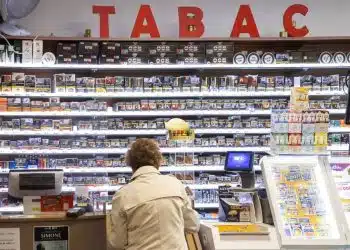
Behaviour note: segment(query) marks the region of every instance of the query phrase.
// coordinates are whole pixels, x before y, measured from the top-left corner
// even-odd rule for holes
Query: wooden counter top
[[[48,221],[48,222],[55,221],[62,221],[83,220],[90,220],[101,219],[105,219],[106,215],[106,214],[100,212],[92,213],[87,213],[77,218],[72,218],[66,217],[66,213],[64,212],[58,212],[56,213],[52,213],[33,215],[22,215],[4,216],[0,216],[0,224],[3,223],[11,223],[28,222],[32,222],[34,221],[39,222],[39,221],[43,222]]]

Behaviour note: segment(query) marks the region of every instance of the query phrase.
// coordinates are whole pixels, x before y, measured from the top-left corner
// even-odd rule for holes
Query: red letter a
[[[231,33],[231,37],[239,37],[241,33],[246,33],[250,35],[250,37],[259,37],[259,32],[254,19],[251,9],[249,5],[241,5],[238,11],[238,13]],[[246,22],[244,25],[244,21]]]
[[[154,38],[156,37],[160,37],[160,35],[151,9],[150,5],[141,5],[136,19],[135,22],[131,35],[132,38],[139,38],[141,34],[150,34],[150,37]]]

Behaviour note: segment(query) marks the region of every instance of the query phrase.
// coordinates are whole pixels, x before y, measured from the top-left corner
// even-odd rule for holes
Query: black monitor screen
[[[227,171],[252,171],[253,167],[253,162],[254,156],[253,152],[227,152],[226,156],[225,169]]]
[[[40,190],[55,189],[55,174],[53,173],[41,173],[35,174],[19,174],[19,186],[20,190]]]

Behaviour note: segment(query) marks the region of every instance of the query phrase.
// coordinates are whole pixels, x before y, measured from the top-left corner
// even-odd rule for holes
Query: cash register
[[[31,170],[10,170],[9,174],[8,189],[8,194],[13,198],[21,199],[26,196],[45,196],[60,195],[62,191],[63,179],[63,170],[59,169],[35,169]]]

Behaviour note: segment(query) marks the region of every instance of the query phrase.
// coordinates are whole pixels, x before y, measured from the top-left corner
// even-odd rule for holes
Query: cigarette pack
[[[107,92],[106,91],[105,78],[96,78],[96,92],[103,93]]]
[[[25,92],[25,74],[23,73],[12,73],[12,91],[15,92]]]
[[[36,80],[36,76],[34,75],[25,75],[24,86],[25,84],[25,92],[34,92],[35,90]]]
[[[12,79],[12,75],[2,75],[1,78],[1,88],[2,92],[11,92],[12,90],[11,85]]]
[[[36,82],[35,89],[36,92],[44,92],[46,93],[51,92],[51,78],[36,78]]]
[[[59,93],[66,92],[66,84],[65,79],[66,81],[65,74],[63,73],[61,74],[54,74],[54,92]]]
[[[66,92],[75,93],[76,91],[76,81],[75,74],[65,74],[65,78]]]

